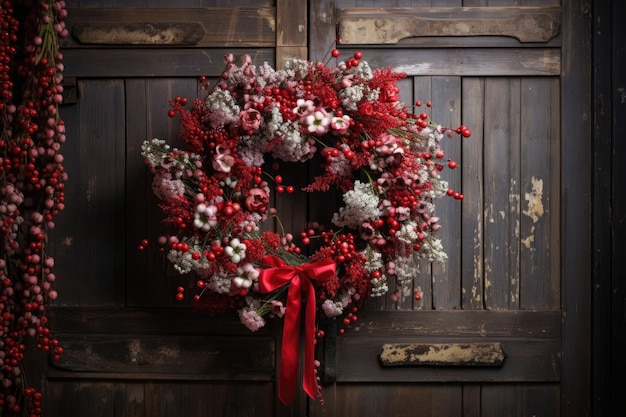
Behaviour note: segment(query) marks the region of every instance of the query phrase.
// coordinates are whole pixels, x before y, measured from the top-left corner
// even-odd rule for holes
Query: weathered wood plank
[[[198,81],[193,78],[158,78],[154,79],[126,79],[126,136],[126,198],[127,236],[130,253],[126,263],[127,276],[132,277],[126,284],[126,306],[189,306],[188,302],[179,302],[175,300],[175,287],[182,286],[192,293],[195,280],[192,276],[182,275],[175,271],[160,252],[154,241],[162,232],[162,213],[158,206],[159,201],[153,193],[151,185],[153,176],[147,168],[141,155],[141,146],[144,140],[149,140],[156,137],[166,140],[174,146],[178,147],[182,144],[176,139],[180,129],[180,119],[167,117],[168,102],[178,96],[187,98],[191,101],[197,95]],[[140,252],[137,248],[142,239],[148,239],[151,244],[144,250]]]
[[[405,38],[424,36],[502,36],[513,37],[522,42],[546,42],[560,34],[560,7],[440,7],[438,8],[412,8],[340,9],[339,14],[338,34],[343,44],[394,44]]]
[[[166,51],[155,48],[135,48],[129,56],[129,50],[121,48],[109,49],[87,48],[85,49],[65,49],[64,54],[64,62],[65,66],[64,75],[78,77],[94,77],[107,78],[130,77],[179,77],[186,76],[193,77],[220,74],[224,67],[224,55],[234,51],[230,49],[217,49],[205,50],[189,48],[182,48],[170,49]],[[275,55],[272,49],[251,49],[243,48],[236,51],[238,55],[249,54],[255,63],[260,64],[267,62],[274,66]]]
[[[372,312],[362,311],[359,315],[359,319],[345,335],[338,337],[339,342],[348,338],[368,337],[375,335],[385,338],[418,336],[449,337],[531,338],[548,339],[559,338],[561,330],[561,314],[557,311],[505,310],[501,311],[489,310],[431,310],[418,312],[412,311]]]
[[[286,0],[278,0],[276,6],[276,46],[277,64],[278,68],[283,68],[284,62],[290,58],[296,58],[307,59],[308,22],[307,18],[308,14],[308,2],[302,2]]]
[[[142,7],[83,7],[75,8],[68,8],[68,17],[66,24],[72,31],[73,38],[64,39],[62,45],[63,49],[78,48],[93,44],[110,45],[127,45],[148,44],[161,45],[190,44],[196,47],[270,47],[276,44],[276,9],[272,7]],[[191,25],[186,29],[173,31],[184,23]]]
[[[402,294],[403,296],[412,297],[413,301],[413,308],[416,310],[431,310],[433,307],[433,292],[432,267],[430,263],[421,259],[418,263],[420,273],[414,278],[414,283],[413,294]],[[413,96],[412,103],[419,101],[422,103],[422,108],[415,108],[421,110],[427,109],[426,102],[433,101],[432,90],[432,76],[415,76],[410,78],[413,83]],[[415,299],[415,295],[419,295],[419,299]]]
[[[484,118],[485,122],[484,157],[485,195],[484,207],[485,219],[485,265],[484,278],[486,307],[492,309],[500,309],[517,308],[519,297],[519,238],[516,234],[519,230],[519,184],[521,180],[519,171],[520,149],[519,113],[520,93],[514,89],[515,81],[501,78],[487,78],[485,82],[485,101]]]
[[[411,49],[411,53],[400,53],[392,48],[377,49],[361,48],[364,59],[373,67],[392,67],[397,71],[405,72],[409,75],[431,75],[435,74],[445,76],[463,75],[468,76],[555,76],[560,73],[560,50],[556,48],[535,48],[531,49],[517,48],[473,48]],[[353,48],[341,49],[342,56],[348,56],[357,50]]]
[[[560,187],[558,158],[554,159],[552,152],[561,139],[550,135],[555,132],[551,126],[559,120],[559,108],[547,107],[552,104],[556,105],[551,96],[553,92],[552,83],[558,81],[545,78],[522,78],[521,91],[521,112],[520,116],[522,147],[520,156],[521,170],[520,185],[521,189],[520,248],[520,307],[527,309],[555,309],[560,307],[559,287],[560,281],[558,266],[553,263],[553,258],[560,253],[559,236],[551,229],[560,225],[551,218],[559,215],[551,210],[560,207],[560,198],[556,190]]]
[[[98,380],[90,381],[82,379],[75,381],[65,379],[51,378],[47,388],[44,392],[46,408],[43,415],[71,417],[98,416],[176,416],[195,417],[276,416],[274,383],[259,381],[235,381],[231,382],[205,381],[121,381]]]
[[[463,385],[458,383],[436,384],[419,384],[415,383],[399,384],[373,383],[361,383],[355,384],[343,383],[337,385],[336,396],[338,400],[336,406],[336,416],[370,416],[375,415],[435,417],[457,417],[463,415],[463,404],[462,399]]]
[[[78,22],[74,26],[72,33],[79,43],[93,45],[159,45],[163,46],[190,45],[195,45],[202,39],[206,32],[203,26],[197,22],[162,22],[120,23],[96,22],[82,23]]]
[[[309,55],[309,59],[325,62],[326,60],[331,58],[330,54],[332,49],[336,46],[336,42],[337,38],[336,33],[336,2],[331,0],[309,0],[309,20],[314,23],[309,25],[309,39],[308,43]]]
[[[484,167],[483,162],[484,140],[486,129],[491,129],[484,122],[486,100],[485,93],[485,81],[481,78],[468,78],[462,79],[461,104],[462,108],[461,121],[473,131],[471,137],[467,139],[453,137],[452,140],[461,140],[461,150],[463,158],[460,168],[462,180],[462,192],[464,196],[461,215],[461,234],[464,238],[461,247],[461,267],[462,305],[463,309],[482,309],[484,305],[484,285],[483,281],[484,267],[484,242],[487,237],[484,231],[484,211],[483,206],[486,184],[490,179],[485,180],[483,173]],[[443,146],[447,147],[448,139]]]
[[[232,312],[219,317],[210,317],[204,312],[190,309],[162,308],[125,308],[103,307],[66,307],[52,306],[49,311],[51,327],[58,334],[88,334],[147,335],[175,335],[200,336],[209,334],[218,335],[228,335],[249,336],[266,335],[273,332],[273,322],[253,334],[241,324],[236,312]]]
[[[461,215],[463,202],[446,196],[434,202],[442,228],[437,231],[436,237],[440,239],[448,258],[443,263],[432,263],[432,273],[433,309],[455,309],[460,308],[462,291],[461,286],[461,237],[459,232],[461,228]],[[432,78],[431,94],[433,106],[430,111],[433,120],[443,126],[454,129],[461,124],[461,77],[452,77],[436,76]],[[455,160],[462,166],[463,162],[461,151],[461,139],[455,137],[454,140],[445,140],[441,147],[445,150],[445,157]],[[462,193],[461,170],[449,170],[441,171],[440,177],[448,183],[449,188]]]
[[[480,398],[481,385],[472,383],[464,383],[462,391],[462,397],[463,411],[461,415],[465,417],[481,417],[480,410],[481,403]]]
[[[62,234],[56,231],[51,245],[58,259],[54,272],[59,276],[75,278],[68,280],[59,280],[56,286],[60,296],[57,303],[92,305],[115,305],[124,299],[123,288],[124,276],[116,272],[123,270],[125,258],[124,235],[125,226],[124,215],[124,168],[125,138],[124,125],[125,117],[123,80],[82,80],[78,83],[80,104],[68,107],[68,123],[74,122],[67,130],[67,153],[65,163],[69,178],[65,190],[69,211],[60,216],[57,225]]]
[[[77,372],[128,374],[136,374],[135,377],[143,377],[173,374],[196,375],[197,379],[240,380],[270,380],[274,374],[274,339],[270,337],[225,337],[176,336],[118,335],[110,333],[105,335],[84,335],[56,334],[65,349],[64,355],[51,365],[57,370]]]

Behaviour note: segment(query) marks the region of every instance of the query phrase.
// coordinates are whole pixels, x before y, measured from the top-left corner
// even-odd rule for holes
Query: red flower
[[[245,202],[246,207],[249,211],[256,212],[263,214],[265,211],[269,203],[269,197],[266,191],[262,189],[258,188],[251,188],[248,196],[246,197]]]

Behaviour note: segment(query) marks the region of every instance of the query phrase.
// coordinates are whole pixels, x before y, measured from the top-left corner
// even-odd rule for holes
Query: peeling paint
[[[476,286],[472,286],[472,298],[476,300],[474,301],[480,302],[481,300],[481,294],[477,291],[480,289]]]
[[[523,211],[523,215],[524,214],[532,219],[535,224],[544,214],[544,209],[542,200],[543,194],[543,179],[538,179],[533,176],[531,180],[532,189],[530,193],[525,193],[525,199],[527,202],[527,210]]]
[[[534,242],[534,235],[531,234],[531,235],[521,240],[521,242],[525,247],[529,249],[533,249],[532,246],[532,245]],[[531,232],[535,231],[534,230],[534,228],[533,228]]]
[[[128,346],[129,354],[131,363],[141,362],[140,351],[141,353],[141,342],[138,340],[133,340],[129,341]]]
[[[257,14],[258,12],[259,16],[266,20],[267,24],[274,33],[276,29],[276,24],[274,16],[274,13],[273,13],[267,9],[262,8],[258,8],[260,9],[257,9]]]
[[[383,366],[407,366],[426,365],[449,366],[501,366],[505,358],[505,354],[499,343],[490,343],[486,344],[478,343],[457,344],[451,343],[449,344],[387,344],[383,345],[383,350],[380,356]]]

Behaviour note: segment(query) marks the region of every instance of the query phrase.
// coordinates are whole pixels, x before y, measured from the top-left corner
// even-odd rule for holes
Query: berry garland
[[[226,67],[219,82],[211,89],[201,79],[202,96],[191,101],[178,97],[171,101],[170,117],[180,117],[182,128],[179,136],[186,149],[175,148],[162,139],[145,140],[141,152],[154,176],[152,187],[165,214],[164,221],[172,233],[158,238],[169,261],[182,274],[194,273],[197,278],[196,306],[217,313],[236,308],[242,323],[254,332],[266,324],[266,318],[284,318],[279,397],[285,405],[293,401],[299,365],[300,322],[304,322],[304,359],[302,387],[311,398],[322,398],[315,373],[314,340],[324,335],[317,325],[322,319],[340,319],[348,327],[367,298],[387,295],[390,286],[409,287],[417,273],[416,258],[443,262],[447,257],[434,233],[440,228],[433,200],[446,194],[460,201],[463,195],[450,189],[439,173],[446,167],[454,170],[456,162],[446,158],[439,141],[446,136],[471,136],[466,126],[451,129],[434,124],[426,110],[417,114],[398,99],[397,81],[407,76],[389,69],[372,70],[359,51],[336,67],[297,59],[287,61],[285,70],[276,71],[267,64],[257,67],[247,55],[239,66],[232,55],[226,56]],[[296,191],[281,174],[281,163],[308,163],[321,160],[322,172],[302,191],[323,193],[335,188],[342,192],[344,204],[330,220],[335,229],[316,220],[303,229],[298,238],[283,230],[277,234],[261,227],[267,219],[276,219],[281,230],[278,213],[271,205],[270,192],[291,193]],[[316,239],[320,243],[307,258],[303,248]],[[177,289],[177,299],[184,299],[183,286]],[[143,250],[149,242],[145,239],[138,247]]]
[[[56,278],[53,272],[54,259],[46,253],[47,236],[58,213],[64,209],[64,186],[67,176],[63,166],[62,145],[65,141],[65,125],[58,112],[62,99],[62,55],[59,50],[59,38],[68,36],[64,21],[67,16],[64,0],[2,0],[0,5],[0,122],[3,131],[0,140],[0,318],[0,416],[40,416],[42,412],[42,393],[26,382],[21,366],[27,359],[26,338],[36,338],[36,347],[50,353],[57,360],[64,350],[50,333],[46,311],[48,303],[58,296],[52,285]]]

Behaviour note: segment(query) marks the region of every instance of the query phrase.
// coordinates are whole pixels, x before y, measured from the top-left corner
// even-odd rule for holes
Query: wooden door
[[[51,327],[66,350],[61,361],[49,364],[45,386],[45,416],[266,416],[291,412],[286,406],[278,411],[275,381],[276,330],[269,327],[253,335],[240,324],[236,314],[218,318],[191,311],[190,302],[178,302],[175,297],[176,287],[194,284],[166,266],[166,260],[155,250],[138,251],[141,240],[157,238],[161,214],[150,186],[152,179],[141,157],[142,141],[156,137],[174,142],[179,131],[179,120],[168,118],[169,101],[178,96],[192,99],[197,96],[200,75],[214,82],[224,70],[224,54],[249,55],[256,61],[274,66],[288,55],[306,55],[306,5],[285,1],[99,1],[81,0],[68,6],[68,25],[73,37],[64,41],[66,91],[73,92],[62,109],[68,128],[68,143],[65,153],[71,178],[66,190],[67,211],[49,248],[58,259],[57,268],[59,297],[51,313]],[[299,411],[305,406],[299,401],[292,408]]]
[[[51,314],[52,328],[67,351],[60,362],[51,364],[46,377],[46,416],[162,416],[381,415],[460,416],[575,416],[588,405],[588,342],[588,293],[584,283],[589,264],[587,201],[590,187],[584,173],[589,163],[583,151],[590,136],[585,111],[585,62],[586,12],[555,0],[337,1],[147,1],[81,0],[68,9],[73,36],[64,46],[68,92],[74,81],[76,97],[62,108],[67,127],[66,165],[70,176],[66,191],[66,209],[58,221],[51,247],[56,259],[59,297]],[[219,77],[224,53],[250,54],[254,60],[278,66],[290,55],[320,60],[334,44],[337,30],[343,39],[342,57],[360,49],[373,67],[392,66],[409,74],[401,84],[403,102],[433,101],[433,119],[451,126],[464,123],[474,131],[470,140],[450,139],[443,147],[461,166],[447,179],[466,196],[463,202],[441,200],[442,236],[451,259],[443,266],[422,265],[423,274],[414,278],[414,290],[397,302],[371,303],[344,335],[327,337],[321,349],[324,359],[324,405],[308,401],[302,393],[289,408],[276,400],[275,372],[280,331],[271,327],[251,336],[234,315],[216,319],[199,315],[174,299],[177,274],[167,272],[161,256],[135,250],[142,238],[157,235],[159,213],[139,151],[144,138],[175,138],[178,121],[167,118],[168,100],[176,96],[195,97],[198,76]],[[463,348],[478,343],[501,347],[506,355],[502,365],[469,367],[442,363],[437,366],[380,366],[379,359],[383,344],[445,344]],[[293,230],[325,209],[314,198],[305,210],[297,211],[286,227]],[[428,15],[450,24],[441,27],[417,19]],[[487,36],[474,36],[481,27],[500,30]],[[166,39],[152,36],[170,30],[179,34]],[[516,31],[526,35],[543,36],[519,39],[509,36]],[[528,32],[527,24],[541,24]]]
[[[450,259],[443,265],[422,265],[422,273],[414,279],[413,290],[394,302],[389,299],[370,305],[342,335],[325,342],[325,406],[313,408],[315,415],[526,416],[556,416],[585,415],[588,402],[588,371],[576,369],[576,362],[589,363],[589,343],[580,338],[587,333],[589,258],[587,243],[577,248],[566,236],[589,237],[588,223],[579,231],[571,220],[589,221],[588,194],[569,195],[574,179],[589,191],[589,178],[580,178],[579,172],[589,165],[574,149],[589,142],[589,126],[583,111],[590,56],[572,47],[583,40],[572,25],[585,30],[586,16],[557,0],[522,1],[430,0],[372,2],[348,0],[312,2],[312,20],[328,22],[325,26],[313,26],[310,47],[311,58],[321,58],[332,43],[334,26],[343,58],[358,50],[373,67],[389,67],[408,73],[401,85],[401,99],[407,103],[432,101],[431,118],[444,126],[468,125],[473,131],[471,139],[452,139],[441,144],[449,156],[460,163],[461,169],[446,172],[451,188],[463,190],[464,201],[438,201],[437,206],[444,225],[441,236]],[[481,361],[484,347],[504,350],[504,362]]]

